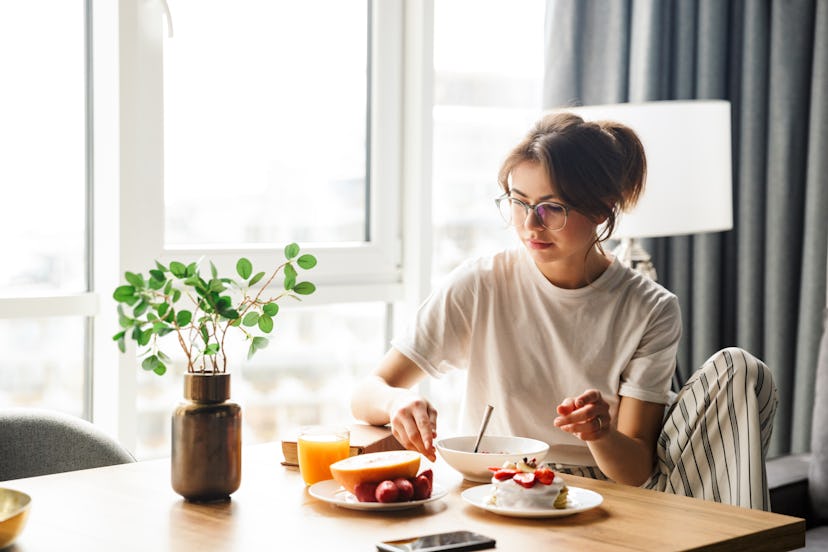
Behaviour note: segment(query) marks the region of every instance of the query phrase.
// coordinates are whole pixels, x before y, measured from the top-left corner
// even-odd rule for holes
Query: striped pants
[[[665,415],[665,422],[657,444],[657,463],[651,478],[641,487],[756,509],[770,510],[765,461],[778,399],[771,373],[765,364],[742,349],[728,348],[716,353],[688,380]],[[576,468],[572,466],[561,471],[601,479],[607,479],[597,468]]]

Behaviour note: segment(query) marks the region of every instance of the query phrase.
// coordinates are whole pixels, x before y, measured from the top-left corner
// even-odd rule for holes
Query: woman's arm
[[[393,435],[405,448],[422,453],[432,461],[436,460],[436,451],[433,443],[436,436],[436,424],[437,412],[430,403],[410,389],[425,376],[424,372],[411,360],[392,347],[387,353],[376,372],[360,383],[356,388],[352,396],[351,407],[354,417],[374,425],[384,425],[390,422]]]
[[[558,408],[559,417],[554,421],[555,425],[585,441],[602,472],[615,481],[635,486],[639,486],[647,481],[653,470],[657,440],[662,426],[665,405],[643,401],[627,396],[621,397],[617,415],[617,423],[614,428],[610,422],[608,406],[597,390],[590,390],[578,397],[565,400]]]

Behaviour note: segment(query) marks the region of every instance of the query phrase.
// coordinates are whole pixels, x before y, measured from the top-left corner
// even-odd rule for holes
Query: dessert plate
[[[603,502],[603,497],[599,493],[583,488],[568,486],[567,506],[561,509],[553,508],[546,509],[538,508],[519,508],[499,507],[495,505],[488,504],[487,500],[494,490],[494,484],[487,484],[469,488],[462,492],[461,497],[467,502],[472,505],[500,515],[513,517],[536,518],[562,517],[589,510],[598,506]]]
[[[310,486],[308,490],[313,497],[340,507],[357,510],[378,510],[387,511],[408,509],[441,499],[447,495],[447,490],[438,484],[433,484],[432,493],[428,499],[389,503],[367,502],[359,502],[353,494],[346,490],[334,479],[319,482]]]

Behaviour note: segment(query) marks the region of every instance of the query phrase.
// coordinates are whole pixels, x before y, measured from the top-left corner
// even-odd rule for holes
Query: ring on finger
[[[598,423],[598,431],[602,430],[603,428],[603,422],[601,417],[600,415],[595,417]]]

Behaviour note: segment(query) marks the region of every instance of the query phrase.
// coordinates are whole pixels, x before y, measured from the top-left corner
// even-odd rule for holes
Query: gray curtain
[[[675,99],[728,99],[732,104],[734,192],[734,229],[730,232],[649,240],[645,245],[654,257],[660,282],[679,296],[683,312],[684,334],[679,353],[679,376],[682,381],[717,349],[735,344],[764,359],[775,375],[780,397],[770,455],[809,450],[814,379],[826,287],[826,253],[828,241],[828,0],[548,0],[546,18],[544,107]]]

